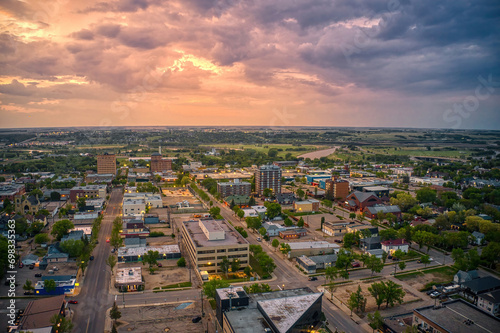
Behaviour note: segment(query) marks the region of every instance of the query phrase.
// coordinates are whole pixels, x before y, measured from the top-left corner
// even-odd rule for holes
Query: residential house
[[[337,254],[331,254],[332,255],[309,256],[311,257],[305,256],[301,256],[296,258],[297,264],[305,270],[309,274],[315,274],[318,269],[322,269],[333,266],[337,260]]]
[[[59,295],[59,296],[37,299],[29,302],[25,309],[20,321],[19,325],[17,328],[17,332],[53,332],[53,323],[51,322],[51,318],[56,315],[60,315],[65,316],[65,310],[66,304],[64,295]]]
[[[476,231],[474,231],[471,235],[472,240],[473,244],[477,245],[481,245],[484,243],[484,239],[485,235],[483,233]]]
[[[405,253],[407,253],[409,249],[409,243],[405,241],[407,240],[401,239],[397,239],[393,240],[388,240],[381,242],[382,247],[383,248],[381,249],[390,254],[398,250],[402,250]]]
[[[497,290],[488,292],[478,294],[477,299],[477,306],[485,311],[490,313],[495,316],[498,316],[500,313],[500,290]]]
[[[288,193],[279,193],[275,196],[277,203],[279,203],[281,205],[292,205],[296,200],[295,194],[291,192],[286,192]]]
[[[381,236],[373,236],[365,238],[364,238],[360,240],[360,249],[366,252],[366,251],[380,249],[382,248],[381,240]]]
[[[500,288],[500,280],[494,277],[490,276],[483,277],[464,282],[461,283],[462,292],[464,297],[470,300],[475,304],[477,304],[478,296],[480,294],[492,291],[499,290]]]
[[[478,272],[477,270],[465,271],[459,270],[455,275],[453,280],[455,283],[460,285],[461,284],[465,282],[471,281],[471,280],[479,278]]]

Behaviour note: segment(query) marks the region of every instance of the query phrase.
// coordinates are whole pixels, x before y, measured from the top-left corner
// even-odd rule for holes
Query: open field
[[[180,303],[150,306],[132,307],[128,307],[120,309],[122,316],[119,321],[118,332],[135,332],[139,333],[160,332],[198,333],[204,330],[202,322],[196,323],[192,323],[192,318],[200,315],[201,311],[201,304],[199,300],[195,302],[188,302],[184,304]]]
[[[367,299],[365,313],[371,312],[377,310],[377,306],[373,297],[368,290],[368,286],[369,288],[373,282],[379,282],[384,280],[379,281],[368,281],[361,283],[355,283],[344,285],[338,286],[334,292],[334,296],[338,298],[342,303],[347,304],[349,298],[351,293],[357,291],[358,285],[361,286],[363,296]],[[405,295],[403,301],[403,303],[413,302],[421,299],[409,291],[405,289]],[[385,308],[385,304],[383,304],[381,309]]]
[[[256,145],[250,144],[215,144],[213,145],[206,145],[203,147],[210,148],[217,148],[236,149],[240,150],[251,149],[267,154],[269,150],[273,148],[278,149],[282,149],[282,151],[278,151],[278,156],[283,157],[288,153],[291,153],[294,158],[302,154],[331,147],[320,145],[303,145],[299,146],[288,144],[260,144]],[[289,149],[302,149],[300,150],[286,150]]]
[[[425,288],[427,284],[433,283],[438,284],[450,282],[453,278],[457,271],[455,268],[448,266],[443,266],[441,267],[433,268],[422,271],[411,272],[409,273],[397,274],[395,277],[400,280],[404,281],[416,289],[421,290]]]

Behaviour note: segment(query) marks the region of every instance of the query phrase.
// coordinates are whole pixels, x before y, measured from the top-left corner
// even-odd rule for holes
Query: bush
[[[180,267],[185,267],[186,265],[186,261],[184,257],[181,257],[177,262],[177,266]]]
[[[151,232],[149,236],[152,237],[161,237],[165,235],[163,232],[155,231],[153,232]]]

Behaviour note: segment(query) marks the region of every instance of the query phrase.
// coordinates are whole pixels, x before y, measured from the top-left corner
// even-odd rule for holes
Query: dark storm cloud
[[[76,39],[85,40],[93,40],[94,38],[94,33],[87,29],[84,29],[77,32],[72,33],[71,36],[72,37]]]
[[[120,25],[110,24],[104,24],[106,25],[102,25],[97,28],[97,33],[104,36],[109,38],[113,38],[117,36],[119,33],[121,29],[121,27]]]
[[[8,84],[0,84],[0,93],[2,94],[6,94],[20,96],[30,96],[34,94],[36,89],[37,88],[33,85],[28,85],[28,87],[21,83],[16,80],[12,80],[12,82]]]

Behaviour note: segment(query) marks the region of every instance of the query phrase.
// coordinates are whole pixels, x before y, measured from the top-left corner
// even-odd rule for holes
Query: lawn
[[[258,262],[254,257],[253,255],[250,255],[250,265],[254,271],[258,274],[261,279],[263,279],[264,275],[265,275],[262,268]]]
[[[243,150],[248,149],[252,149],[267,154],[270,149],[274,148],[283,150],[278,152],[278,156],[283,157],[288,153],[291,153],[294,158],[299,155],[317,150],[332,148],[328,146],[323,146],[307,145],[297,146],[289,144],[227,144],[217,144],[203,147],[210,148],[222,148]],[[300,151],[291,150],[287,151],[286,148],[300,148],[305,149]]]
[[[426,290],[432,287],[432,285],[439,284],[448,283],[452,281],[454,276],[458,270],[456,268],[448,266],[441,266],[439,267],[432,268],[406,273],[400,274],[396,274],[395,277],[400,280],[405,282],[419,290]]]

